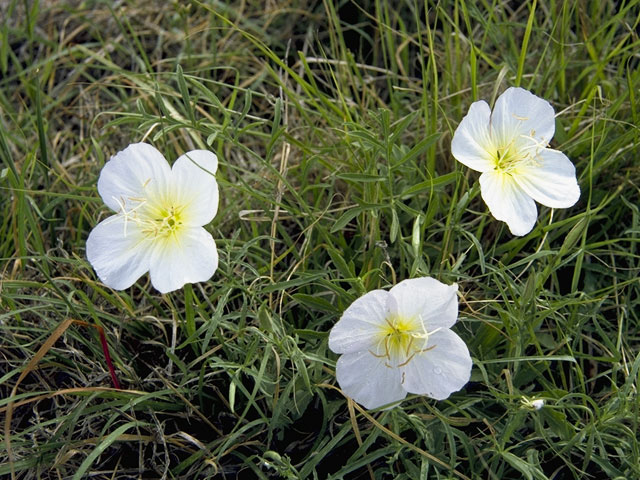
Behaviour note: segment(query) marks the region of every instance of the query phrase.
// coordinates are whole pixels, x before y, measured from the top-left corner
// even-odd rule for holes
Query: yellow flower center
[[[149,236],[156,237],[167,237],[176,233],[179,231],[183,223],[181,212],[181,208],[172,205],[170,206],[157,209],[149,208],[148,217],[141,222],[143,232]]]
[[[120,212],[124,217],[124,235],[127,236],[127,226],[129,222],[133,223],[138,227],[137,230],[143,234],[147,239],[166,239],[177,234],[181,230],[184,223],[184,206],[174,204],[170,201],[164,200],[158,203],[156,198],[151,201],[144,197],[138,198],[128,197],[130,198],[117,200],[120,207]],[[145,188],[148,182],[143,185]]]
[[[385,365],[390,368],[406,366],[417,354],[430,350],[436,346],[427,347],[429,334],[435,332],[427,332],[420,317],[415,317],[409,318],[396,315],[391,315],[385,319],[385,324],[382,325],[378,334],[378,351],[383,353],[378,354],[371,352],[374,356],[386,359]]]
[[[520,135],[513,138],[507,143],[498,144],[494,149],[495,153],[492,155],[494,163],[494,169],[506,174],[512,174],[516,173],[517,168],[537,163],[537,158],[539,151],[547,147],[547,144],[535,138],[535,131],[532,130],[529,136],[525,135]]]

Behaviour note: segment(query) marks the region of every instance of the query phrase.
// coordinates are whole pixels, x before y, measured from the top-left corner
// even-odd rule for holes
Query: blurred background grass
[[[420,478],[529,479],[640,478],[638,435],[639,301],[638,262],[640,166],[638,160],[639,2],[336,1],[132,2],[2,1],[0,40],[0,239],[1,417],[5,427],[0,475],[22,478]],[[98,172],[111,155],[138,140],[152,143],[172,161],[190,148],[209,148],[219,156],[220,211],[210,227],[220,252],[220,268],[211,280],[167,295],[157,294],[145,276],[127,291],[115,292],[100,284],[83,253],[88,231],[109,213],[95,190]],[[335,386],[335,355],[326,349],[328,332],[346,306],[364,292],[423,274],[460,285],[460,319],[455,329],[469,345],[475,363],[471,383],[443,403],[412,395],[395,410],[368,413],[350,405]],[[493,101],[507,86],[521,86],[550,101],[558,114],[553,147],[565,152],[576,166],[583,197],[573,209],[553,211],[541,206],[537,225],[527,237],[512,237],[505,225],[492,219],[479,195],[478,175],[456,163],[450,155],[451,135],[473,100]],[[113,390],[97,330],[66,318],[104,327],[123,391]],[[40,359],[35,355],[61,324],[66,329]],[[541,411],[526,407],[531,399],[546,399]],[[11,395],[22,371],[27,373]]]

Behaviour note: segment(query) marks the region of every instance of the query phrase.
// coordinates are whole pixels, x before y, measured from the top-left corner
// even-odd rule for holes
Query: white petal
[[[401,316],[409,318],[420,316],[427,330],[431,331],[437,328],[449,328],[456,322],[458,313],[457,288],[456,283],[450,286],[429,277],[404,280],[393,287],[389,292],[394,299],[394,310]]]
[[[513,235],[523,236],[530,232],[535,224],[537,216],[537,209],[534,202],[515,181],[511,175],[495,171],[483,173],[480,177],[481,193],[484,200],[492,214],[497,219],[506,222]]]
[[[152,255],[150,261],[150,270],[151,282],[158,291],[165,293],[179,289],[185,284],[205,281],[211,278],[218,266],[218,256],[216,246],[213,237],[203,227],[186,228],[177,235],[165,239],[155,238]]]
[[[490,121],[491,111],[488,105],[485,101],[478,101],[471,104],[469,111],[459,124],[454,134],[451,145],[451,151],[453,156],[461,163],[474,170],[482,172],[490,170],[494,167],[495,163],[493,158],[496,149],[492,142],[490,130]]]
[[[200,226],[210,223],[218,210],[218,186],[214,174],[216,172],[218,163],[216,155],[206,150],[195,150],[187,153],[178,158],[172,168],[173,182],[173,193],[175,197],[175,204],[184,207],[185,220],[189,225]]]
[[[425,352],[414,356],[404,368],[404,389],[411,393],[427,395],[432,398],[439,400],[445,399],[453,392],[460,390],[469,380],[472,366],[472,361],[467,346],[459,336],[449,329],[445,329],[432,334],[429,338],[428,347],[434,347]]]
[[[125,221],[123,215],[114,215],[102,221],[90,232],[86,245],[86,252],[87,258],[104,284],[114,289],[121,290],[129,287],[149,269],[149,257],[148,244],[136,226],[129,221],[125,227]]]
[[[543,407],[545,403],[544,399],[538,399],[531,401],[531,405],[535,410],[539,410]]]
[[[389,368],[384,363],[385,358],[378,358],[368,351],[345,354],[340,357],[336,365],[336,376],[340,387],[345,394],[370,410],[392,402],[402,400],[407,395],[401,384],[401,371],[397,368]]]
[[[571,161],[561,152],[550,149],[541,150],[536,159],[537,163],[517,168],[517,174],[513,176],[517,182],[528,195],[541,204],[554,208],[567,208],[573,206],[578,200],[580,196],[580,188],[577,182],[575,168]]]
[[[217,171],[218,165],[218,161],[217,157],[213,152],[206,150],[192,150],[180,156],[176,161],[173,168],[182,163],[187,162],[198,169],[199,174],[207,173],[211,176],[214,176]]]
[[[139,199],[158,196],[164,196],[170,176],[171,169],[163,155],[151,145],[143,143],[136,143],[129,146],[115,155],[106,163],[101,172],[98,182],[98,191],[104,202],[113,210],[119,212],[122,206],[129,210],[139,205],[140,201],[134,201],[130,199]]]
[[[389,292],[381,290],[373,290],[354,301],[344,312],[342,316],[332,329],[329,336],[329,348],[336,353],[352,353],[371,349],[380,339],[378,335],[385,324],[385,319],[388,313],[387,301],[389,297]]]
[[[555,128],[554,108],[545,100],[524,89],[512,87],[506,90],[497,100],[492,113],[491,122],[492,132],[498,144],[507,145],[512,139],[519,143],[530,143],[532,138],[543,147],[546,147],[553,136]]]

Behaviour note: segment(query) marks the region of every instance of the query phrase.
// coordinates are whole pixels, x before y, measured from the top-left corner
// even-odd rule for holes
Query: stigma
[[[385,359],[385,365],[389,368],[400,368],[405,366],[411,362],[415,356],[435,348],[435,345],[431,346],[428,345],[429,335],[437,330],[428,333],[420,316],[413,317],[409,318],[396,315],[389,315],[386,319],[379,332],[378,349],[378,354],[371,352],[374,356]]]

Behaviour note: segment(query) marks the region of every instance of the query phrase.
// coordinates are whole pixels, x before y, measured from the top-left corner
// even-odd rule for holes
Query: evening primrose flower
[[[531,401],[531,405],[534,410],[539,410],[543,407],[545,403],[543,399],[538,399]]]
[[[182,155],[171,168],[161,153],[150,144],[139,143],[131,145],[111,158],[102,169],[98,182],[98,191],[106,205],[117,213],[100,222],[91,232],[86,243],[87,258],[104,284],[118,290],[127,288],[146,272],[150,272],[151,282],[162,294],[181,288],[184,284],[208,280],[218,267],[218,257],[215,243],[211,235],[203,227],[214,219],[218,206],[218,188],[214,175],[217,169],[217,156],[209,151],[195,150]]]
[[[544,399],[534,399],[532,400],[528,398],[523,396],[521,399],[522,407],[526,409],[533,410],[540,410],[543,406],[544,408],[545,403]]]
[[[401,281],[389,291],[375,290],[360,297],[347,308],[338,322],[332,329],[329,336],[329,346],[332,351],[341,355],[336,364],[336,376],[342,391],[359,403],[370,409],[403,399],[409,393],[422,394],[438,400],[445,399],[453,392],[462,388],[469,381],[472,362],[467,346],[461,338],[449,328],[458,320],[457,284],[449,286],[429,277]]]
[[[521,88],[508,88],[497,100],[492,113],[486,101],[478,101],[471,104],[468,114],[462,120],[453,137],[451,147],[453,156],[464,165],[483,174],[479,178],[482,197],[496,219],[506,222],[513,235],[526,235],[534,226],[537,216],[535,201],[552,208],[568,208],[575,204],[580,196],[574,165],[562,152],[547,148],[555,130],[554,110],[548,102]]]

